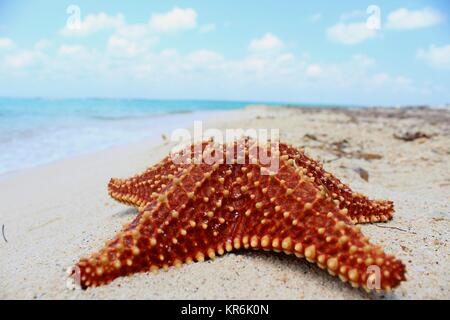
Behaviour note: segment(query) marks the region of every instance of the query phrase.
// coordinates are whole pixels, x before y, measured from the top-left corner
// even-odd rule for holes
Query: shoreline
[[[98,148],[94,149],[87,148],[86,150],[82,150],[72,154],[67,154],[58,159],[52,160],[45,160],[41,162],[25,166],[10,171],[0,172],[0,181],[7,179],[23,172],[44,166],[50,165],[65,160],[96,153],[118,147],[136,144],[151,140],[157,140],[163,143],[162,135],[167,136],[174,128],[165,126],[164,128],[159,127],[159,131],[152,134],[152,135],[137,139],[133,139],[130,141],[122,141],[109,145],[102,145]],[[231,111],[225,110],[203,110],[199,111],[182,112],[148,115],[146,120],[164,118],[165,123],[169,123],[174,119],[178,120],[179,126],[181,128],[190,123],[198,116],[201,120],[207,120],[215,116],[225,114]],[[117,121],[134,121],[129,119],[119,120]]]
[[[168,113],[162,114],[148,115],[148,119],[152,119],[159,117],[173,118],[173,116],[184,116],[191,118],[196,114],[203,115],[202,121],[207,121],[211,119],[213,115],[226,115],[233,112],[238,112],[241,110],[295,110],[307,113],[320,113],[324,111],[330,111],[337,114],[349,114],[353,113],[367,115],[371,117],[376,116],[392,117],[395,115],[400,118],[415,117],[417,112],[428,112],[434,116],[431,120],[442,122],[450,121],[449,117],[440,118],[441,114],[450,111],[450,105],[438,107],[428,106],[413,106],[383,107],[371,106],[367,107],[335,106],[326,106],[318,107],[286,104],[277,106],[261,104],[250,104],[241,109],[235,109],[229,110],[225,109],[209,110],[200,110],[196,111]],[[19,168],[6,172],[0,173],[0,181],[14,177],[14,176],[40,167],[50,165],[62,161],[88,155],[122,146],[137,144],[143,143],[152,139],[156,139],[164,144],[159,133],[151,137],[146,137],[138,140],[130,141],[126,141],[92,150],[82,151],[78,153],[68,155],[58,159]],[[167,136],[166,132],[162,133]],[[428,116],[427,120],[431,119]],[[181,127],[184,127],[182,122]]]
[[[107,194],[106,185],[111,177],[124,178],[139,172],[163,158],[170,149],[171,144],[146,140],[91,153],[18,172],[6,179],[0,179],[0,191],[5,199],[1,205],[2,218],[8,242],[0,241],[0,247],[7,262],[0,267],[0,298],[63,299],[106,299],[110,298],[151,299],[244,299],[400,299],[444,299],[450,296],[450,276],[446,270],[449,264],[450,184],[448,165],[450,158],[450,112],[446,110],[427,109],[401,110],[393,108],[380,110],[368,109],[323,109],[250,106],[244,109],[226,111],[226,115],[206,121],[206,128],[280,128],[282,140],[306,149],[309,154],[322,160],[326,168],[354,189],[374,198],[394,199],[396,208],[395,219],[385,224],[362,225],[363,231],[389,252],[399,257],[407,266],[409,280],[389,294],[370,294],[354,289],[303,260],[281,254],[244,251],[225,255],[213,261],[197,263],[157,274],[143,273],[118,279],[109,285],[85,291],[70,291],[65,286],[66,268],[74,264],[80,257],[96,250],[135,215],[136,211],[114,201]],[[407,131],[419,131],[427,135],[407,142]],[[368,174],[368,182],[355,169],[364,169]],[[243,288],[242,281],[249,284]]]

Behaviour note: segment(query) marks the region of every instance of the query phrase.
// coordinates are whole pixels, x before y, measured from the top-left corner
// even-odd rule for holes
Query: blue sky
[[[450,102],[450,5],[447,0],[436,1],[221,1],[10,1],[0,0],[0,96],[41,97],[136,97],[160,99],[214,99],[375,105],[420,104],[441,104]]]

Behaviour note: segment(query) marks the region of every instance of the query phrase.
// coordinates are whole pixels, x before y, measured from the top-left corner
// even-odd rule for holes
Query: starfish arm
[[[187,163],[185,161],[175,164],[170,156],[164,159],[157,164],[148,168],[144,172],[135,175],[127,179],[112,178],[108,184],[108,192],[111,197],[117,201],[125,204],[139,208],[143,208],[153,200],[155,194],[164,192],[171,179],[187,167]],[[180,154],[184,155],[184,160],[191,158],[195,155],[196,147],[195,143],[179,153]],[[209,142],[202,142],[202,151]]]
[[[184,263],[190,263],[195,260],[202,261],[206,258],[214,258],[216,254],[221,255],[232,249],[229,241],[238,217],[226,206],[225,191],[224,186],[230,175],[226,166],[192,165],[171,178],[166,192],[162,193],[144,209],[137,216],[132,222],[102,249],[88,258],[82,258],[75,269],[82,288],[93,287],[108,283],[118,277],[139,272],[150,271],[156,271],[161,268],[166,270],[171,266],[179,267]]]
[[[136,207],[144,207],[153,200],[152,195],[162,192],[168,185],[171,177],[177,174],[179,166],[175,166],[168,156],[156,165],[147,169],[142,173],[127,179],[122,179],[112,178],[108,184],[108,192],[110,196],[119,202]]]
[[[254,196],[256,203],[248,216],[245,216],[234,235],[235,248],[248,248],[279,251],[305,258],[310,262],[314,262],[333,275],[338,275],[341,280],[348,281],[355,287],[362,287],[369,290],[368,284],[378,280],[380,285],[379,289],[388,290],[399,285],[401,281],[405,280],[405,268],[403,264],[392,256],[384,253],[382,249],[369,243],[368,238],[364,237],[359,228],[354,226],[348,216],[348,210],[337,207],[330,197],[314,184],[312,179],[302,174],[292,166],[284,164],[277,175],[270,178],[264,177],[258,177],[258,171],[253,171],[258,187],[249,190],[250,195]],[[373,272],[379,272],[376,276]]]
[[[318,183],[322,185],[326,191],[341,208],[347,207],[349,215],[353,223],[365,223],[384,222],[393,218],[394,211],[394,206],[392,201],[382,200],[371,200],[362,194],[352,191],[350,187],[341,182],[337,177],[326,171],[320,163],[309,157],[301,150],[285,144],[280,144],[280,150],[282,155],[287,155],[289,159],[293,159],[296,166],[302,169],[305,174],[313,178]]]

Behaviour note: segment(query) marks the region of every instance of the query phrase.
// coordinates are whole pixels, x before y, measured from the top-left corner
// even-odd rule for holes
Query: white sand
[[[370,294],[354,289],[315,266],[294,257],[274,253],[244,252],[228,254],[213,261],[192,264],[155,275],[144,273],[118,279],[109,285],[94,289],[70,291],[66,287],[66,269],[78,261],[79,257],[97,250],[120,229],[121,225],[134,217],[135,211],[110,199],[105,189],[110,177],[126,177],[138,172],[155,163],[169,152],[170,146],[161,140],[120,147],[24,171],[0,180],[0,224],[4,224],[7,243],[0,237],[0,298],[25,299],[147,298],[152,299],[187,298],[258,299],[309,299],[314,298],[355,299],[382,298],[393,299],[414,298],[419,299],[450,298],[449,250],[450,210],[450,117],[448,111],[415,110],[409,111],[318,111],[258,108],[230,112],[225,118],[208,124],[222,129],[232,127],[280,128],[282,140],[305,147],[308,153],[325,161],[325,167],[358,191],[375,198],[386,198],[394,200],[396,207],[395,219],[386,224],[363,225],[363,232],[371,236],[373,242],[383,245],[387,252],[394,254],[406,263],[409,280],[389,294]],[[343,150],[380,154],[383,159],[375,160],[337,157],[331,153],[329,143],[346,139],[349,146]],[[404,128],[438,134],[432,138],[406,142],[393,138],[393,133]],[[353,170],[357,166],[369,171],[369,182],[365,182]],[[304,134],[316,136],[308,138]]]

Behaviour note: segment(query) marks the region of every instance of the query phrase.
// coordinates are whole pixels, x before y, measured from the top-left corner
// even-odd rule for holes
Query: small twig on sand
[[[340,157],[336,157],[336,158],[325,160],[324,162],[328,163],[339,160],[340,159],[342,158]]]
[[[3,223],[2,228],[2,234],[4,239],[6,243],[8,242],[6,238],[5,234],[4,230],[5,232],[5,226]]]
[[[415,234],[417,233],[413,232],[397,227],[389,226],[384,226],[375,224],[376,227],[383,228],[393,229],[398,230],[403,232],[412,233],[410,234]]]

